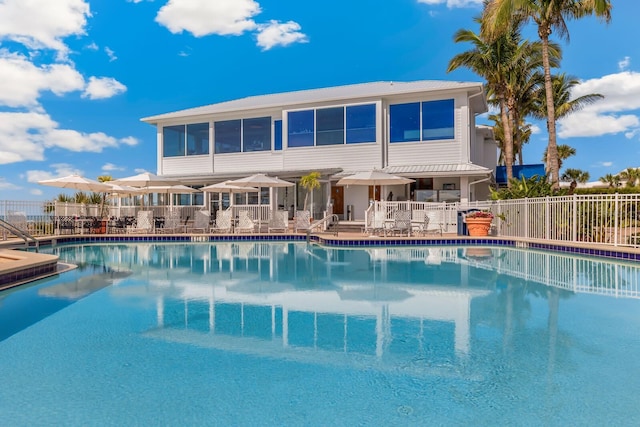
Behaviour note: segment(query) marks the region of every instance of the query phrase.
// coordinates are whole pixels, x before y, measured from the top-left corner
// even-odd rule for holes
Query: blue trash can
[[[465,236],[468,235],[467,225],[464,221],[465,216],[469,213],[479,211],[479,209],[467,209],[465,210],[458,210],[457,213],[457,234],[461,236]]]

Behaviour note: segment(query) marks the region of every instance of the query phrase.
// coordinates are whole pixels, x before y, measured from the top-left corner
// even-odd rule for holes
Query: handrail
[[[0,218],[0,227],[19,237],[23,239],[25,243],[25,247],[29,247],[29,239],[35,243],[36,252],[38,251],[39,245],[39,241],[34,237],[28,233],[8,222]]]
[[[307,238],[307,242],[309,241],[312,230],[324,224],[326,224],[330,221],[337,223],[334,233],[335,236],[337,236],[339,232],[339,216],[336,214],[330,214],[319,220],[315,221],[307,228],[306,232]]]

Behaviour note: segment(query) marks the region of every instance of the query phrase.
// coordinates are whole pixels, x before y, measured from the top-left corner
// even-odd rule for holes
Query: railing
[[[306,232],[307,237],[307,241],[309,241],[311,232],[318,227],[323,226],[323,231],[325,231],[329,228],[327,226],[335,223],[336,225],[334,229],[333,234],[337,236],[339,232],[339,218],[337,214],[329,214],[323,218],[315,221],[311,223]]]
[[[440,211],[445,233],[456,233],[461,210],[482,209],[491,210],[494,214],[492,234],[496,236],[543,240],[553,242],[593,243],[614,246],[640,247],[640,194],[608,195],[580,195],[510,200],[462,203],[442,203],[403,201],[378,201],[369,206],[365,212],[365,224],[369,224],[375,212],[382,212],[385,218],[391,220],[395,210],[409,210]],[[54,225],[56,216],[84,216],[97,215],[101,211],[110,217],[135,216],[138,210],[153,210],[155,216],[166,216],[167,206],[106,206],[30,201],[0,201],[0,219],[7,221],[11,215],[19,215],[26,218],[27,226],[21,228],[32,236],[46,236],[55,234]],[[268,222],[270,215],[270,205],[233,205],[232,210],[235,218],[239,210],[249,210],[254,219]],[[202,206],[173,206],[180,211],[182,220],[195,218],[195,212]],[[327,214],[317,225],[326,225],[325,218],[333,218]],[[6,239],[7,231],[3,229],[2,234]]]
[[[39,245],[39,241],[27,232],[9,222],[0,219],[0,227],[3,231],[7,231],[19,238],[24,239],[25,247],[29,247],[29,241],[34,242],[36,250],[38,252]]]

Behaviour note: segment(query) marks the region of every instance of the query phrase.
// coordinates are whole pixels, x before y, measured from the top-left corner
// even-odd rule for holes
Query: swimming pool
[[[640,388],[640,293],[638,264],[538,251],[493,247],[406,247],[354,249],[331,248],[299,243],[228,242],[192,244],[158,243],[57,246],[49,250],[80,265],[77,270],[0,294],[0,408],[5,425],[356,425],[638,425],[640,416],[636,393]]]

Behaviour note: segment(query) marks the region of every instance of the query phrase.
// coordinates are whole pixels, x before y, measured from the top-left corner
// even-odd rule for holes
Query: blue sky
[[[472,47],[451,42],[454,32],[461,28],[477,30],[472,18],[480,12],[482,0],[326,0],[320,3],[283,0],[0,0],[0,200],[40,200],[55,197],[61,190],[38,185],[36,181],[77,172],[91,178],[106,174],[118,178],[147,170],[156,172],[156,149],[155,128],[139,121],[143,117],[252,95],[383,80],[391,81],[435,80],[482,81],[467,69],[446,73],[448,61],[457,53]],[[592,18],[569,23],[570,43],[560,41],[565,51],[561,69],[583,81],[575,93],[602,93],[606,98],[559,124],[559,143],[574,146],[578,154],[563,165],[589,171],[592,179],[640,165],[640,50],[637,18],[640,14],[640,1],[613,1],[612,21],[608,26]],[[524,152],[526,163],[539,163],[546,144],[545,123],[536,123],[536,132]]]

